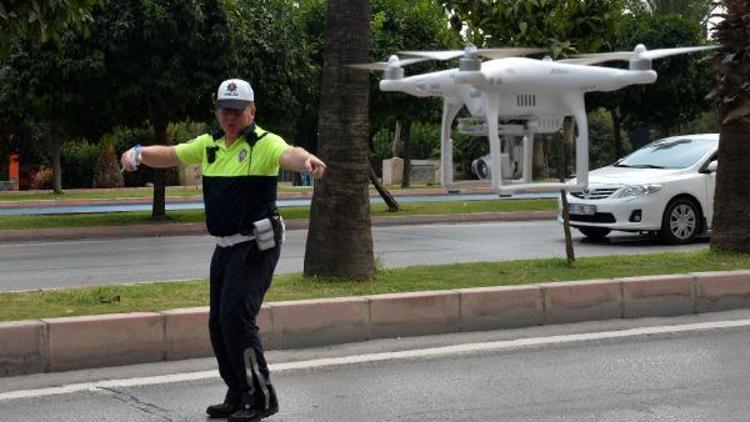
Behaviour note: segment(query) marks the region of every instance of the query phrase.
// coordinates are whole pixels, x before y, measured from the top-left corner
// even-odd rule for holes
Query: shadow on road
[[[574,240],[583,245],[607,245],[619,247],[629,247],[627,248],[639,247],[676,246],[681,246],[679,245],[673,245],[666,242],[657,236],[649,236],[626,234],[620,235],[611,235],[602,239],[592,239],[585,237],[574,238]],[[691,244],[708,244],[710,241],[710,237],[705,236],[695,239]]]

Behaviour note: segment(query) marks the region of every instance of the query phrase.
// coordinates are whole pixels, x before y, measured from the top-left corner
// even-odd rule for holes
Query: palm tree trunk
[[[740,118],[721,126],[718,160],[719,164],[716,181],[714,216],[711,243],[712,248],[735,252],[750,253],[750,215],[747,211],[747,204],[750,197],[750,166],[746,163],[750,153],[750,118]]]
[[[368,57],[370,14],[370,2],[366,0],[329,0],[327,37],[322,74],[321,102],[319,117],[319,154],[329,167],[326,175],[315,184],[312,203],[304,266],[305,276],[338,277],[354,279],[370,279],[375,273],[375,267],[369,208],[368,108],[369,94],[369,75],[366,71],[350,69],[346,64],[367,62]]]
[[[719,165],[716,177],[715,202],[711,246],[715,249],[744,253],[750,253],[750,214],[747,210],[750,199],[750,184],[748,180],[750,168],[746,163],[750,153],[750,95],[745,88],[748,79],[750,58],[745,53],[750,45],[750,22],[746,19],[750,12],[750,4],[745,0],[724,0],[721,7],[723,11],[719,14],[723,19],[717,23],[714,31],[715,37],[722,46],[712,59],[717,68],[716,86],[709,96],[718,107],[721,124],[718,158]]]

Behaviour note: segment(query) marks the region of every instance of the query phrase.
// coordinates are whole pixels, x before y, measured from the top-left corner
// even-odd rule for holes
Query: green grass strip
[[[111,213],[82,214],[42,215],[0,216],[0,229],[26,229],[106,226],[144,224],[160,224],[204,222],[204,210],[167,211],[167,220],[158,222],[151,219],[151,211]],[[374,204],[371,208],[371,215],[377,216],[434,215],[526,211],[543,211],[554,210],[556,206],[556,200],[514,200],[480,201],[424,202],[406,202],[401,205],[402,210],[396,213],[389,213],[385,204]],[[285,207],[280,210],[285,219],[309,218],[309,207]]]
[[[380,270],[376,277],[369,281],[307,279],[298,274],[276,275],[266,301],[276,301],[367,295],[388,293],[526,284],[539,282],[580,280],[707,271],[721,271],[750,268],[750,256],[715,252],[706,249],[698,252],[579,258],[571,267],[562,259],[545,259],[413,267],[398,269]],[[0,320],[6,321],[52,317],[145,311],[157,311],[185,307],[206,306],[209,300],[207,280],[120,285],[101,287],[0,294]]]

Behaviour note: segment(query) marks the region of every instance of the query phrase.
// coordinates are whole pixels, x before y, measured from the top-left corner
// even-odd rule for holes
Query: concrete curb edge
[[[264,305],[258,321],[267,349],[283,349],[322,346],[380,338],[512,328],[569,322],[657,316],[673,316],[750,307],[750,269],[721,272],[710,272],[597,280],[544,283],[529,285],[492,287],[269,303]],[[4,376],[212,356],[207,327],[208,307],[164,311],[55,318],[0,323],[0,376]]]

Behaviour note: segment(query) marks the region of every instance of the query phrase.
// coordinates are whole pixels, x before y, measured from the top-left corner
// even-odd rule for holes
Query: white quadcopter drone
[[[385,71],[379,87],[383,91],[396,91],[420,97],[436,96],[443,97],[443,111],[441,137],[441,184],[446,187],[453,186],[453,148],[450,136],[453,122],[462,107],[466,106],[472,118],[460,120],[459,130],[477,136],[487,136],[489,141],[491,186],[501,194],[523,191],[551,192],[560,190],[581,191],[588,185],[589,156],[588,129],[584,98],[584,93],[598,91],[614,91],[633,84],[650,84],[656,82],[657,74],[652,68],[652,60],[673,55],[700,51],[715,48],[711,46],[661,49],[650,51],[640,44],[631,52],[617,52],[581,55],[571,59],[555,61],[547,57],[542,60],[521,57],[547,51],[537,48],[478,49],[470,45],[465,50],[443,51],[405,51],[400,53],[411,57],[400,60],[395,54],[386,62],[352,65],[353,68]],[[576,183],[532,183],[533,138],[536,133],[545,134],[554,133],[560,130],[566,116],[574,116],[578,129],[576,144]],[[523,161],[521,178],[517,180],[503,180],[500,135],[523,136]],[[458,68],[405,77],[403,66],[427,60],[448,60],[461,57]],[[629,69],[610,68],[592,65],[617,60],[630,61]],[[492,59],[481,62],[480,56]]]

